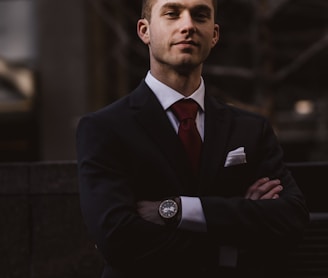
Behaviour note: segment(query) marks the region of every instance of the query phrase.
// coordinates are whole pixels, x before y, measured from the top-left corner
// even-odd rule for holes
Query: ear
[[[139,19],[137,25],[137,32],[139,37],[143,42],[144,44],[148,45],[150,41],[149,30],[149,23],[147,19]]]
[[[215,24],[214,29],[212,41],[212,47],[213,47],[218,43],[220,35],[219,37],[219,25],[217,24]]]

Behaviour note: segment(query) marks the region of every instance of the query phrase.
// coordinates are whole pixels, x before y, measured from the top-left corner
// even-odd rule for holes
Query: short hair
[[[151,13],[153,2],[156,0],[142,0],[142,9],[141,18],[144,18],[148,20],[149,22],[151,19]],[[217,18],[217,11],[218,7],[217,0],[212,0],[212,1],[214,8],[214,19],[216,22]]]

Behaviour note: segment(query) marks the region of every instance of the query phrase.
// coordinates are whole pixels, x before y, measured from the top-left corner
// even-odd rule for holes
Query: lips
[[[190,49],[194,47],[199,47],[199,44],[193,41],[180,41],[174,44],[174,45],[180,48],[186,49]]]
[[[180,41],[176,43],[173,44],[175,45],[185,45],[198,46],[199,44],[193,41],[189,40],[183,40],[185,41]]]

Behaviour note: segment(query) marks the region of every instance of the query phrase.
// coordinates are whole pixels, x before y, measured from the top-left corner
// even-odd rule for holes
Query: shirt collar
[[[179,100],[185,98],[190,98],[197,102],[203,111],[204,111],[204,103],[205,89],[205,85],[202,77],[201,79],[201,83],[199,87],[191,96],[187,97],[186,97],[181,94],[158,80],[148,71],[147,75],[145,79],[146,84],[147,84],[156,96],[164,109],[165,110],[166,110],[173,104]]]

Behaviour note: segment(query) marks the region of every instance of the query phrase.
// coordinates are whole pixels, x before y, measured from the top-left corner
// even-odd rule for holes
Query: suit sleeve
[[[141,219],[136,212],[136,198],[135,189],[138,185],[134,181],[130,174],[126,161],[126,157],[121,158],[121,154],[128,146],[111,127],[109,123],[104,124],[95,117],[87,116],[80,121],[77,131],[77,147],[81,210],[87,228],[107,262],[119,269],[154,269],[167,259],[165,254],[171,254],[171,262],[179,262],[180,266],[184,262],[179,258],[184,258],[187,262],[192,260],[203,239],[196,234],[183,232],[171,227],[156,225]]]
[[[304,198],[295,181],[283,163],[283,152],[273,131],[269,124],[265,119],[261,134],[259,139],[254,138],[255,149],[250,155],[249,159],[253,165],[254,182],[258,179],[264,177],[277,178],[281,180],[284,188],[278,200],[252,200],[246,199],[242,196],[238,196],[229,198],[223,198],[210,196],[201,198],[209,233],[219,240],[221,245],[244,246],[266,246],[270,245],[283,246],[297,242],[302,238],[305,227],[309,220],[309,216]],[[243,177],[240,177],[240,183],[243,183]]]

